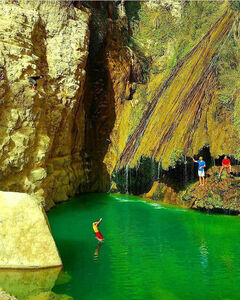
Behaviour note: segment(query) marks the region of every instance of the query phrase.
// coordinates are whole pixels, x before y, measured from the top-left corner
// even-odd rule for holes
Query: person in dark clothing
[[[37,86],[37,80],[43,78],[43,76],[41,75],[39,76],[33,76],[29,78],[29,83],[30,83],[32,88],[35,90],[36,90]]]

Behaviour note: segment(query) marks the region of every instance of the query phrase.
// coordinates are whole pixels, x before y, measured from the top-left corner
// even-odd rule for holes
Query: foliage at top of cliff
[[[132,35],[129,40],[130,46],[136,50],[141,52],[150,60],[152,73],[158,74],[164,70],[170,69],[197,44],[207,32],[211,26],[221,15],[226,4],[222,2],[213,2],[191,1],[171,3],[161,3],[153,7],[144,2],[131,1],[126,3],[126,9],[132,31]]]
[[[183,2],[175,2],[170,4],[164,2],[150,6],[147,2],[128,2],[126,5],[130,26],[132,30],[132,34],[129,40],[129,44],[133,49],[147,58],[149,75],[148,82],[144,88],[138,87],[137,91],[142,88],[145,92],[141,98],[141,93],[135,94],[140,104],[150,102],[159,86],[163,83],[174,66],[184,58],[203,38],[212,26],[223,14],[229,5],[227,1],[223,2],[201,1],[187,1]],[[239,94],[240,73],[239,66],[240,56],[239,45],[240,37],[239,15],[238,10],[240,6],[238,1],[231,1],[230,8],[235,14],[235,20],[231,31],[226,37],[216,53],[217,87],[217,96],[218,102],[215,113],[216,120],[221,121],[225,118],[223,111],[228,115],[240,135],[240,124],[239,117],[240,113]]]
[[[230,4],[232,9],[235,10],[240,10],[240,1],[238,0],[236,1],[231,1]]]

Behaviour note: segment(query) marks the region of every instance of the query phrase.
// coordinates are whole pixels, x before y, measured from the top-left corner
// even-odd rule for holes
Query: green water
[[[177,208],[164,206],[137,198],[124,195],[116,195],[88,194],[59,205],[48,214],[53,234],[64,264],[64,270],[60,275],[53,289],[56,294],[67,294],[78,300],[84,299],[88,300],[149,299],[240,299],[240,218],[221,215],[210,215]],[[100,230],[104,237],[104,243],[99,245],[92,232],[92,222],[98,220],[101,216],[103,220]]]

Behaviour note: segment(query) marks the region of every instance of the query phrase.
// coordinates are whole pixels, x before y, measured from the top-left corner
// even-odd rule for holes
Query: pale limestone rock
[[[35,195],[39,201],[46,201],[46,210],[54,205],[55,201],[65,200],[76,193],[80,184],[86,184],[86,179],[84,166],[85,114],[83,104],[83,91],[86,74],[85,70],[88,54],[90,12],[86,9],[77,9],[71,4],[65,7],[61,1],[46,2],[34,1],[21,1],[17,3],[9,4],[5,2],[0,2],[0,158],[0,189],[10,191],[25,192]],[[31,88],[28,81],[30,76],[36,76],[42,74],[45,78],[38,80],[38,87],[36,91]],[[59,175],[64,169],[64,181]],[[64,163],[58,164],[58,158],[63,159]],[[59,195],[63,189],[63,198]],[[74,179],[74,183],[70,179]]]
[[[0,289],[0,299],[3,300],[19,300],[15,297],[10,295],[1,288]]]
[[[30,173],[30,178],[32,182],[40,181],[44,179],[47,175],[47,173],[45,169],[43,168],[39,168],[32,170]]]
[[[37,203],[37,200],[33,197],[24,193],[0,192],[0,268],[40,268],[58,266],[62,265],[56,246],[50,231],[46,215],[41,205]]]

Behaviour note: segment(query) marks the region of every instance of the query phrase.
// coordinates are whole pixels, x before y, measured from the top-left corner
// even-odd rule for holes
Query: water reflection
[[[94,255],[94,260],[97,261],[99,257],[99,253],[100,249],[103,244],[103,242],[99,242],[95,250]]]
[[[207,269],[208,267],[208,249],[206,243],[204,239],[202,239],[200,245],[200,259],[201,257],[200,261],[204,269]]]
[[[0,270],[0,285],[5,291],[21,300],[27,299],[31,296],[35,296],[43,292],[47,292],[51,291],[59,274],[61,267],[55,268],[36,270]]]

